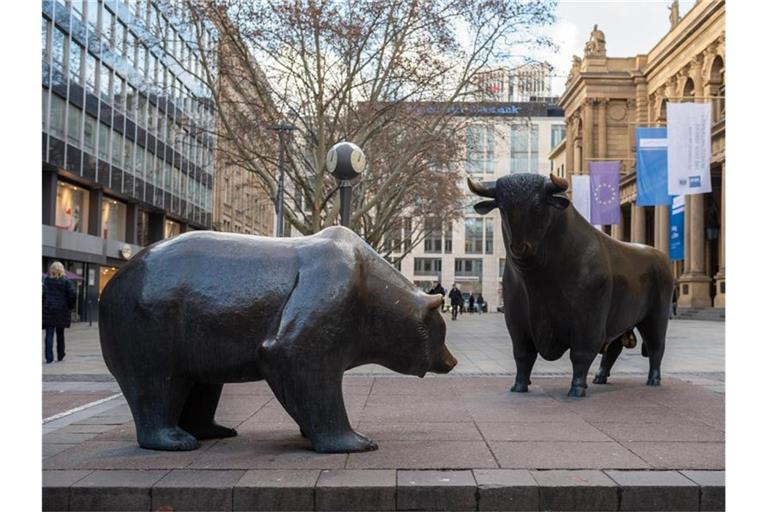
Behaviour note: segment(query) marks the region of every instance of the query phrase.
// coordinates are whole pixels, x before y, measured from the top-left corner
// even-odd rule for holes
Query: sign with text
[[[711,102],[704,103],[667,103],[668,165],[668,194],[673,195],[687,195],[711,192],[710,162],[711,156]]]
[[[670,260],[675,261],[684,260],[684,226],[685,204],[685,196],[677,196],[673,197],[669,220],[669,244]]]
[[[667,129],[663,127],[659,128],[637,127],[636,132],[637,162],[637,206],[669,205],[672,197],[667,194],[668,183],[667,155]]]

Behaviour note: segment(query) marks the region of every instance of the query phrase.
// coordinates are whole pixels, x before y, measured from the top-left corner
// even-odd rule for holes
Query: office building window
[[[164,238],[168,239],[181,234],[181,225],[177,222],[170,220],[166,220],[164,228]]]
[[[72,0],[71,5],[72,3],[72,13],[73,19],[80,21],[84,21],[84,16],[83,18],[85,12],[86,6],[88,0]]]
[[[99,141],[98,154],[99,158],[105,161],[108,161],[110,138],[111,129],[106,125],[102,123],[99,123]]]
[[[455,276],[460,277],[476,277],[481,280],[482,276],[482,259],[457,258],[455,261]]]
[[[127,207],[124,203],[105,197],[102,202],[102,215],[101,238],[122,241],[126,239],[126,229]]]
[[[137,226],[136,230],[137,236],[137,243],[142,246],[149,245],[149,215],[147,211],[140,209],[137,218]]]
[[[483,218],[465,218],[465,253],[470,254],[482,254],[483,250]]]
[[[103,39],[111,46],[115,45],[114,44],[113,39],[113,35],[114,15],[107,9],[105,4],[102,2],[102,30],[101,34]]]
[[[136,88],[130,85],[127,85],[126,93],[125,108],[126,113],[131,117],[134,117],[137,104],[137,93]]]
[[[510,143],[511,152],[510,159],[510,173],[521,172],[532,172],[529,166],[529,127],[524,125],[513,125],[511,128]]]
[[[86,113],[84,125],[83,146],[84,150],[91,154],[96,154],[96,139],[97,135],[96,133],[97,119]]]
[[[122,145],[123,140],[122,135],[115,131],[112,131],[112,164],[122,168],[122,158],[123,154]]]
[[[74,42],[70,46],[69,69],[69,75],[72,81],[79,84],[81,83],[81,64],[83,49],[78,43]]]
[[[440,219],[428,218],[425,221],[424,253],[441,253],[442,249],[442,224]]]
[[[551,126],[550,139],[550,150],[557,146],[565,137],[566,131],[566,125],[556,124]]]
[[[69,103],[68,106],[67,135],[67,140],[72,144],[78,146],[81,139],[81,130],[82,110]]]
[[[99,5],[96,1],[92,0],[87,2],[87,19],[90,26],[94,31],[98,31],[98,25]]]
[[[122,112],[124,111],[124,99],[125,81],[119,74],[115,73],[113,81],[112,101],[112,105],[117,111]]]
[[[505,265],[505,260],[504,258],[500,258],[499,261],[499,265],[498,269],[499,269],[498,277],[500,278],[504,277],[503,276]]]
[[[484,218],[485,228],[485,254],[493,254],[493,242],[494,235],[493,224],[493,218]]]
[[[489,126],[469,126],[466,131],[466,154],[465,169],[467,173],[477,174],[478,173],[493,173],[495,164],[494,141],[494,135],[493,128]]]
[[[88,195],[84,189],[60,181],[57,187],[56,210],[56,217],[55,224],[57,228],[66,230],[79,232],[83,233],[87,232],[87,225]]]
[[[66,102],[54,93],[51,97],[50,122],[50,134],[62,140],[65,138],[65,128]]]
[[[126,26],[119,21],[115,23],[114,40],[114,47],[118,55],[123,55],[125,50],[125,35],[127,30]]]
[[[89,92],[93,94],[97,94],[97,64],[96,60],[93,56],[88,53],[86,56],[86,87]]]
[[[64,73],[65,65],[65,48],[67,39],[67,35],[58,28],[56,26],[53,31],[53,42],[52,63],[54,70]]]
[[[124,150],[123,167],[125,171],[132,172],[133,170],[133,155],[134,143],[130,140],[126,138],[124,142]]]
[[[530,172],[537,173],[539,164],[539,153],[538,149],[539,145],[539,125],[532,125],[530,131]]]
[[[438,258],[414,258],[414,275],[439,275],[442,270],[442,260]]]
[[[111,86],[110,82],[112,75],[112,70],[106,65],[102,63],[101,65],[100,84],[101,97],[103,101],[110,101]]]
[[[42,130],[47,133],[48,106],[48,95],[49,97],[48,90],[43,88],[42,91]]]
[[[449,254],[452,252],[452,224],[449,222],[445,222],[443,226],[444,226],[444,253]]]
[[[46,18],[42,18],[41,31],[41,39],[42,59],[43,63],[48,63],[48,52],[49,46],[48,39],[48,35],[50,23]]]

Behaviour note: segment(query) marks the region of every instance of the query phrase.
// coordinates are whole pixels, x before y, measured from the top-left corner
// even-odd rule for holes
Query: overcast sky
[[[557,21],[546,32],[560,48],[558,52],[547,51],[531,57],[548,61],[555,66],[556,76],[553,80],[553,94],[560,95],[564,89],[565,79],[570,69],[573,55],[583,56],[583,49],[595,24],[605,33],[607,53],[609,57],[626,57],[649,52],[659,39],[669,31],[669,6],[672,1],[640,1],[618,0],[590,1],[562,0],[557,10]],[[680,16],[684,15],[695,2],[691,1],[680,1]]]

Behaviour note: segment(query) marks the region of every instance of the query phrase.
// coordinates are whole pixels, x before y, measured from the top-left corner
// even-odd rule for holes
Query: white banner
[[[687,195],[711,192],[710,160],[711,156],[711,102],[704,103],[667,103],[668,164],[668,195]]]
[[[590,195],[590,175],[573,175],[572,177],[572,200],[574,208],[588,221],[590,220],[590,204],[591,200]]]

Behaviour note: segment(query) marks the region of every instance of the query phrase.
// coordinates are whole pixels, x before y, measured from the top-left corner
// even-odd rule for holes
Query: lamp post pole
[[[278,183],[275,201],[275,213],[276,217],[275,232],[276,237],[284,237],[284,198],[285,180],[284,176],[285,172],[285,161],[286,145],[284,135],[287,131],[289,133],[296,129],[295,126],[282,123],[269,128],[278,133],[279,143],[279,149],[278,172],[279,172]]]

